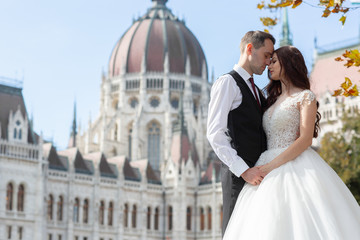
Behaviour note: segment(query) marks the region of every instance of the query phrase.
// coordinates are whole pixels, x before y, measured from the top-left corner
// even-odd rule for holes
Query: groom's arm
[[[242,96],[240,91],[232,77],[229,75],[225,75],[216,80],[216,81],[212,86],[208,111],[207,132],[207,137],[211,146],[216,154],[223,163],[228,166],[230,171],[238,177],[250,168],[249,167],[242,158],[238,156],[236,150],[231,146],[229,137],[226,134],[227,130],[228,115],[231,110],[235,98],[239,99],[239,93],[240,95],[240,104],[241,102]]]

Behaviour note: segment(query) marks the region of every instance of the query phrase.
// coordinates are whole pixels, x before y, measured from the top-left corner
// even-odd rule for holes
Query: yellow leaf
[[[342,95],[340,94],[344,91],[341,89],[337,89],[339,90],[336,90],[335,89],[334,94],[331,95],[333,96],[337,96]]]
[[[354,87],[348,91],[350,96],[358,96],[359,94],[357,87],[357,85],[354,85]]]
[[[334,61],[342,61],[344,60],[340,57],[338,57],[334,59],[336,60]]]
[[[329,0],[327,7],[333,7],[334,5],[334,0]]]
[[[322,17],[328,17],[331,13],[332,12],[328,9],[330,8],[326,8],[323,13]]]
[[[352,84],[351,80],[347,77],[345,77],[345,82],[341,84],[341,86],[346,92],[348,88],[352,86]]]
[[[343,16],[339,19],[340,23],[341,21],[343,26],[346,20],[346,16]]]
[[[269,33],[269,30],[268,29],[264,29],[264,32]]]
[[[264,5],[263,1],[262,3],[257,5],[257,8],[261,10],[264,6]]]
[[[343,65],[347,67],[347,68],[351,67],[354,63],[354,61],[352,60],[348,60],[346,64]]]
[[[293,4],[292,1],[284,1],[286,2],[281,2],[283,3],[279,4],[279,7],[287,7],[292,5]]]
[[[272,3],[276,3],[278,1],[276,0],[271,0]]]
[[[300,5],[302,2],[302,0],[294,0],[293,3],[292,9],[293,7],[293,9]]]

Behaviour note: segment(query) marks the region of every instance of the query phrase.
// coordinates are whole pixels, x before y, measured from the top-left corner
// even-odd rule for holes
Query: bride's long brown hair
[[[281,67],[280,75],[283,74],[284,78],[288,80],[293,86],[303,90],[310,89],[310,82],[308,76],[308,72],[307,68],[305,64],[304,58],[300,51],[294,46],[284,46],[275,50],[276,55]],[[268,76],[270,80],[269,84],[265,88],[268,97],[267,100],[267,106],[268,108],[275,103],[277,99],[282,93],[281,82],[271,80],[271,76],[268,70]],[[316,138],[320,129],[319,122],[321,118],[321,115],[317,110],[314,132],[312,137]],[[317,101],[317,108],[319,107],[319,103]]]

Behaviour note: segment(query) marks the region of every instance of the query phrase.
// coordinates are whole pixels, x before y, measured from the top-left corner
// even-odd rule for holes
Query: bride
[[[276,50],[268,67],[270,82],[266,88],[268,95],[268,108],[263,116],[263,124],[267,137],[268,150],[263,152],[256,164],[263,174],[264,178],[258,185],[251,185],[246,183],[238,198],[224,235],[223,240],[315,240],[319,239],[328,240],[349,240],[360,239],[360,207],[347,187],[337,175],[311,147],[313,137],[317,137],[319,126],[320,115],[317,111],[317,103],[314,93],[310,91],[310,85],[303,56],[298,49],[292,46],[285,46]]]

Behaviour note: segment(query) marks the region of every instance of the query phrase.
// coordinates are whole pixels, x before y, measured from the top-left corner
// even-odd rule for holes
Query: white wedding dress
[[[360,240],[360,207],[347,187],[333,170],[314,150],[309,147],[295,159],[270,172],[257,187],[246,183],[240,194],[227,227],[223,240],[349,240]],[[296,140],[298,134],[300,121],[300,113],[298,109],[299,104],[308,104],[315,99],[315,95],[308,89],[287,98],[280,104],[276,103],[265,112],[263,118],[263,123],[267,138],[268,150],[261,155],[256,165],[262,165],[271,161]]]

